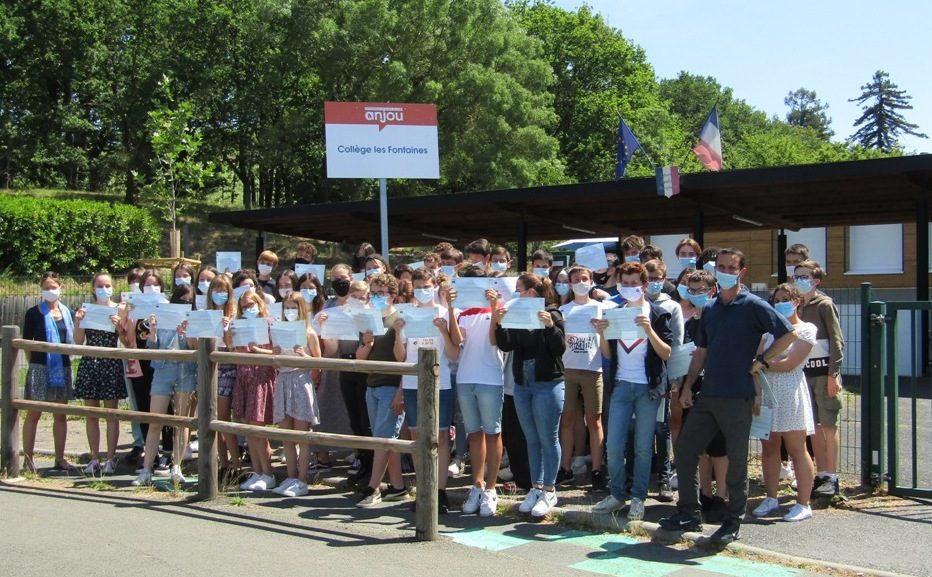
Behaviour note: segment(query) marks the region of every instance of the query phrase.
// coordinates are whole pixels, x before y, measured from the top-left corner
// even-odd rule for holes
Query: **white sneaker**
[[[116,473],[117,465],[115,457],[114,459],[108,459],[105,463],[102,469],[102,475],[112,475]]]
[[[766,497],[752,512],[753,515],[757,517],[763,517],[769,515],[776,510],[779,509],[779,502],[776,498],[770,497]]]
[[[523,513],[527,513],[531,512],[533,508],[541,497],[543,493],[540,489],[532,488],[527,494],[524,500],[519,506],[519,512]]]
[[[495,515],[497,511],[497,493],[494,488],[482,491],[482,497],[480,501],[479,511],[479,515],[483,517],[490,517]]]
[[[594,514],[608,514],[622,509],[625,505],[624,501],[618,499],[612,495],[609,495],[602,500],[593,507],[591,512]]]
[[[252,485],[251,490],[254,491],[268,491],[274,489],[277,485],[276,481],[274,476],[268,475],[260,475],[258,480]]]
[[[644,503],[642,499],[636,497],[632,497],[629,509],[628,515],[628,519],[632,521],[639,521],[643,519],[645,510]]]
[[[498,479],[504,482],[514,481],[514,474],[509,466],[499,470]]]
[[[261,476],[259,473],[253,472],[244,482],[240,484],[239,488],[242,490],[253,490],[252,487],[260,478]]]
[[[482,488],[475,485],[471,487],[466,500],[462,508],[462,512],[465,514],[475,514],[479,509],[481,500],[482,500],[484,492]]]
[[[810,506],[797,503],[791,509],[783,518],[784,521],[795,522],[811,519],[813,514]]]
[[[584,476],[588,471],[586,461],[584,456],[578,456],[573,458],[571,465],[571,469],[575,476]]]
[[[299,480],[295,478],[287,478],[275,487],[272,492],[279,495],[284,495],[284,492],[291,487],[292,484]]]
[[[558,502],[556,491],[540,491],[541,495],[530,512],[533,517],[544,517]]]
[[[670,486],[672,490],[678,490],[678,478],[677,473],[674,472],[670,477],[669,482]]]
[[[450,463],[448,467],[448,476],[451,478],[455,478],[460,476],[464,473],[465,469],[465,464],[463,460],[459,459],[453,459]]]
[[[186,479],[182,473],[181,466],[176,464],[171,467],[170,476],[173,483],[178,485],[182,485],[186,483]]]
[[[94,475],[100,472],[100,465],[98,459],[92,459],[87,465],[84,469],[84,473],[88,475]]]
[[[152,473],[147,470],[142,470],[138,475],[131,483],[132,486],[147,486],[152,484]]]
[[[294,482],[287,488],[282,492],[283,496],[290,497],[297,497],[304,496],[308,494],[308,485],[304,482],[298,479],[294,479]]]

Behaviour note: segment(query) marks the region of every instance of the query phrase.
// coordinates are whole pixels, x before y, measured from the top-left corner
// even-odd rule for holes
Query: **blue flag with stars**
[[[635,152],[640,148],[640,144],[631,130],[622,117],[619,124],[619,132],[617,148],[616,180],[624,177],[627,166]]]

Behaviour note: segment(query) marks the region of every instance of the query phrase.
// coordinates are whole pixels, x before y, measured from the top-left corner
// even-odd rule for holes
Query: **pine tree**
[[[899,90],[897,85],[891,82],[887,72],[877,70],[870,83],[862,86],[862,94],[857,98],[849,100],[862,106],[863,113],[859,119],[854,123],[854,127],[860,127],[848,140],[867,148],[874,148],[888,153],[897,147],[899,137],[902,133],[922,138],[928,138],[925,134],[918,132],[918,125],[908,122],[899,111],[913,109],[909,102],[912,97],[907,95],[904,90]]]
[[[831,118],[827,116],[828,105],[818,99],[815,91],[800,88],[789,93],[783,101],[790,109],[786,116],[786,122],[792,125],[810,128],[816,131],[820,138],[827,141],[834,135],[834,131],[830,129]]]

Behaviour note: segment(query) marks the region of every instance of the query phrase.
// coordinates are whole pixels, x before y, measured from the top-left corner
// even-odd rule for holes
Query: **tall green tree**
[[[898,147],[898,140],[901,135],[910,135],[922,138],[928,138],[925,134],[918,132],[918,125],[908,122],[900,112],[902,110],[910,110],[914,107],[908,102],[913,98],[891,81],[887,72],[878,69],[869,83],[861,86],[862,93],[859,97],[849,100],[862,106],[862,115],[854,122],[854,127],[861,127],[848,139],[867,148],[873,148],[889,153]]]
[[[830,127],[831,119],[827,114],[828,104],[823,103],[817,96],[815,91],[800,88],[787,94],[784,100],[785,105],[789,107],[786,117],[786,122],[791,125],[813,129],[823,140],[829,140],[834,133]]]

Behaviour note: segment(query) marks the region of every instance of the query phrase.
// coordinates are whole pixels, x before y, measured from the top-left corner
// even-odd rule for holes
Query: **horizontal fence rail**
[[[0,383],[0,472],[9,477],[18,476],[20,471],[18,411],[42,412],[189,428],[198,432],[200,447],[198,455],[198,498],[206,500],[218,497],[217,453],[214,449],[218,433],[229,433],[304,444],[317,444],[342,448],[390,451],[415,455],[416,464],[416,502],[415,535],[418,540],[435,540],[439,538],[438,515],[438,447],[439,377],[438,350],[420,349],[418,363],[406,363],[268,355],[215,351],[215,339],[199,339],[197,350],[128,349],[40,342],[21,339],[18,326],[4,326],[0,335],[0,354],[3,358]],[[418,376],[418,441],[386,439],[287,429],[217,420],[217,365],[223,363],[364,373]],[[17,362],[19,351],[130,360],[135,359],[197,363],[197,416],[189,417],[20,399],[19,371]]]

